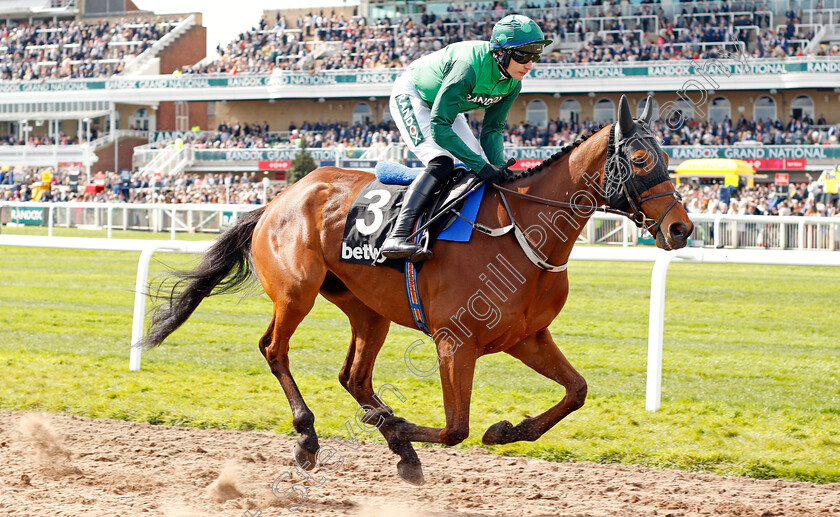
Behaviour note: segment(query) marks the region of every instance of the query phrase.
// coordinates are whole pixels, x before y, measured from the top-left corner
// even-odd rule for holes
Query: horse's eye
[[[634,155],[631,159],[631,160],[634,165],[641,166],[645,166],[647,163],[646,156],[644,155],[638,156]]]

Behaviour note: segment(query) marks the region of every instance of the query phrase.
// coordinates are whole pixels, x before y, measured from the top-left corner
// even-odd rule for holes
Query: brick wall
[[[197,125],[202,130],[212,129],[208,126],[207,107],[207,101],[196,101],[194,102],[187,102],[189,114],[189,122],[184,130],[188,130]],[[161,102],[157,112],[157,131],[172,131],[177,129],[175,120],[176,108],[174,102]]]
[[[206,27],[195,25],[168,46],[160,54],[160,74],[169,74],[185,65],[192,65],[206,57]],[[157,129],[163,131],[176,130],[175,115],[175,102],[161,102],[157,114]],[[186,130],[197,125],[203,130],[208,128],[207,113],[207,102],[189,102],[189,121]]]
[[[119,140],[118,145],[118,162],[115,168],[114,157],[114,150],[113,145],[108,145],[96,151],[96,155],[100,159],[90,167],[92,173],[112,171],[118,172],[118,169],[132,169],[132,160],[134,148],[141,145],[147,144],[149,140],[142,138],[124,138]]]
[[[199,25],[194,25],[168,46],[157,56],[160,58],[160,74],[170,74],[175,70],[179,69],[184,65],[192,65],[200,61],[206,57],[206,28]]]

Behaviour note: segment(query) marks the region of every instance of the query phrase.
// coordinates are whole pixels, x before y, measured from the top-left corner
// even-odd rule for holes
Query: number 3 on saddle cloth
[[[367,184],[360,192],[349,209],[341,244],[340,261],[375,266],[387,266],[404,272],[408,302],[416,324],[424,332],[429,333],[417,285],[417,275],[423,263],[415,264],[406,259],[386,259],[380,255],[381,247],[394,225],[408,186],[420,171],[392,162],[379,162],[375,170],[376,178]],[[440,218],[426,230],[415,237],[415,242],[421,242],[428,248],[437,240],[468,242],[471,238],[473,226],[463,219],[474,222],[479,209],[485,188],[483,184],[452,209],[449,215]],[[451,180],[445,183],[418,221],[415,229],[419,227],[442,207],[467,192],[478,180],[477,176],[468,173],[462,168],[459,174],[457,169]],[[463,218],[459,218],[455,211]]]

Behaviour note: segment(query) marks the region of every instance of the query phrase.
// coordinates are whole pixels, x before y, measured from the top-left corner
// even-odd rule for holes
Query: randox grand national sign
[[[384,69],[310,71],[276,71],[270,74],[208,75],[198,74],[134,77],[117,77],[105,79],[86,79],[31,81],[0,81],[0,93],[85,91],[92,90],[172,90],[222,88],[260,88],[265,90],[288,87],[305,86],[344,86],[356,84],[391,84],[404,70],[400,68]],[[712,60],[696,61],[685,60],[669,62],[560,64],[556,63],[542,64],[531,72],[528,80],[589,79],[607,79],[629,77],[673,77],[698,75],[698,69]],[[840,59],[828,57],[806,58],[796,58],[784,60],[741,58],[734,57],[715,60],[715,66],[705,68],[702,73],[713,75],[782,75],[802,73],[819,74],[840,74]]]

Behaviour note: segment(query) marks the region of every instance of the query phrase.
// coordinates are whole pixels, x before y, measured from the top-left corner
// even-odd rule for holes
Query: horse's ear
[[[627,101],[626,95],[622,95],[620,101],[619,105],[618,124],[618,128],[622,137],[630,134],[633,128],[634,123],[628,100]]]
[[[642,115],[641,120],[646,124],[650,124],[653,113],[653,101],[652,96],[648,95]]]

